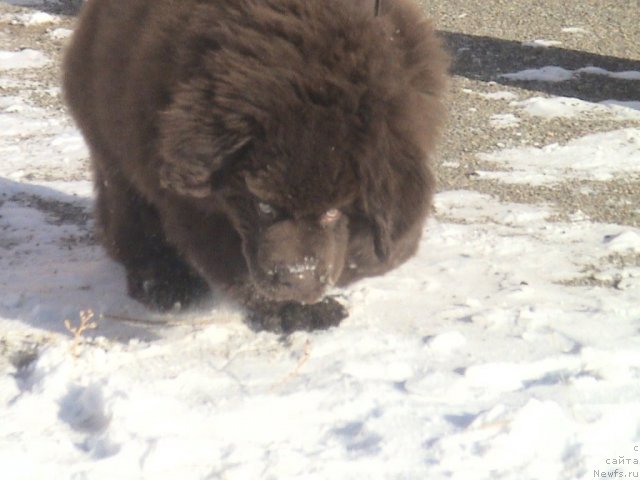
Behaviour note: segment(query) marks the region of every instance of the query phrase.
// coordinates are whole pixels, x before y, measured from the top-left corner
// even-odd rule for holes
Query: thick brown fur
[[[65,61],[64,88],[68,104],[91,149],[97,193],[97,217],[104,244],[112,256],[127,268],[130,295],[153,307],[165,309],[194,300],[212,287],[228,292],[264,318],[280,318],[293,325],[308,320],[314,328],[338,322],[345,313],[333,300],[319,301],[331,285],[343,286],[363,277],[382,274],[408,259],[416,250],[435,186],[429,161],[444,118],[442,102],[448,59],[424,14],[411,0],[385,0],[379,16],[374,18],[374,0],[92,0],[86,3]]]

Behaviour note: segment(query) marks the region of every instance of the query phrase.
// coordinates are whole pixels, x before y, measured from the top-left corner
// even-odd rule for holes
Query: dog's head
[[[359,226],[368,225],[370,248],[383,264],[391,257],[394,243],[425,214],[432,177],[425,158],[441,125],[440,99],[447,62],[429,26],[420,22],[417,10],[398,7],[378,22],[372,22],[369,12],[349,11],[343,2],[329,3],[336,11],[329,11],[322,3],[286,1],[296,12],[266,11],[268,6],[256,7],[255,24],[247,23],[232,38],[224,29],[212,43],[225,47],[206,52],[195,70],[199,73],[180,85],[161,120],[160,133],[163,162],[159,175],[164,186],[182,195],[199,198],[225,213],[241,237],[247,266],[256,288],[267,297],[279,301],[315,302],[340,278],[348,258],[355,217]],[[268,14],[269,24],[262,24],[259,16]],[[212,27],[206,24],[206,35],[213,36]]]
[[[263,294],[270,298],[311,303],[320,299],[328,288],[336,283],[345,265],[349,239],[349,220],[359,193],[359,186],[349,147],[340,132],[341,128],[319,113],[306,112],[304,120],[289,111],[290,120],[283,123],[281,128],[271,131],[265,142],[257,141],[248,156],[247,167],[240,173],[244,183],[239,190],[244,193],[227,199],[237,230],[241,233],[246,260],[254,283]]]

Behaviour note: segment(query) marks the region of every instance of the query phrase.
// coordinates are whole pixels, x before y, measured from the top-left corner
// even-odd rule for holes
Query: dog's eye
[[[321,216],[320,220],[321,224],[325,225],[329,225],[334,223],[341,218],[342,214],[341,210],[335,209],[330,209]]]
[[[270,218],[277,216],[277,212],[275,208],[268,204],[263,202],[258,202],[258,209],[260,214],[265,217]]]

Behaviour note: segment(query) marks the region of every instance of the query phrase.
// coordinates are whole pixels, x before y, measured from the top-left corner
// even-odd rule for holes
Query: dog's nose
[[[278,265],[273,270],[273,279],[276,284],[287,287],[294,287],[296,286],[301,287],[310,283],[315,283],[315,268],[304,265]]]
[[[272,277],[273,285],[281,294],[287,297],[291,300],[310,303],[317,300],[321,297],[324,290],[324,286],[317,274],[315,266],[311,266],[307,264],[295,265],[279,265],[274,268]]]

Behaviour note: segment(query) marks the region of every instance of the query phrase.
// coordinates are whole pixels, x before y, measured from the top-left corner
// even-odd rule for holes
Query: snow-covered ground
[[[213,301],[208,311],[169,317],[154,316],[126,296],[123,270],[107,258],[90,233],[92,193],[83,143],[66,114],[37,105],[31,98],[36,86],[15,73],[35,72],[51,60],[38,50],[0,51],[0,478],[9,480],[54,479],[474,479],[570,479],[640,477],[640,267],[623,259],[640,256],[640,229],[623,225],[594,223],[582,214],[558,222],[552,205],[507,203],[485,193],[463,190],[440,192],[417,257],[387,276],[363,281],[341,292],[350,306],[351,316],[338,328],[316,333],[296,333],[287,338],[251,330],[236,307]],[[640,175],[640,125],[591,134],[565,143],[483,152],[480,158],[496,167],[478,174],[508,183],[553,184],[573,177],[599,181]],[[496,128],[524,128],[531,118],[602,116],[629,119],[640,115],[633,105],[608,105],[561,98],[519,98],[511,92],[468,92],[506,105],[504,114],[495,118]],[[82,311],[93,311],[95,326],[72,338]],[[40,25],[45,17],[23,12],[5,20]],[[59,40],[68,36],[52,15],[48,34]],[[627,81],[636,81],[640,72],[626,72]]]

